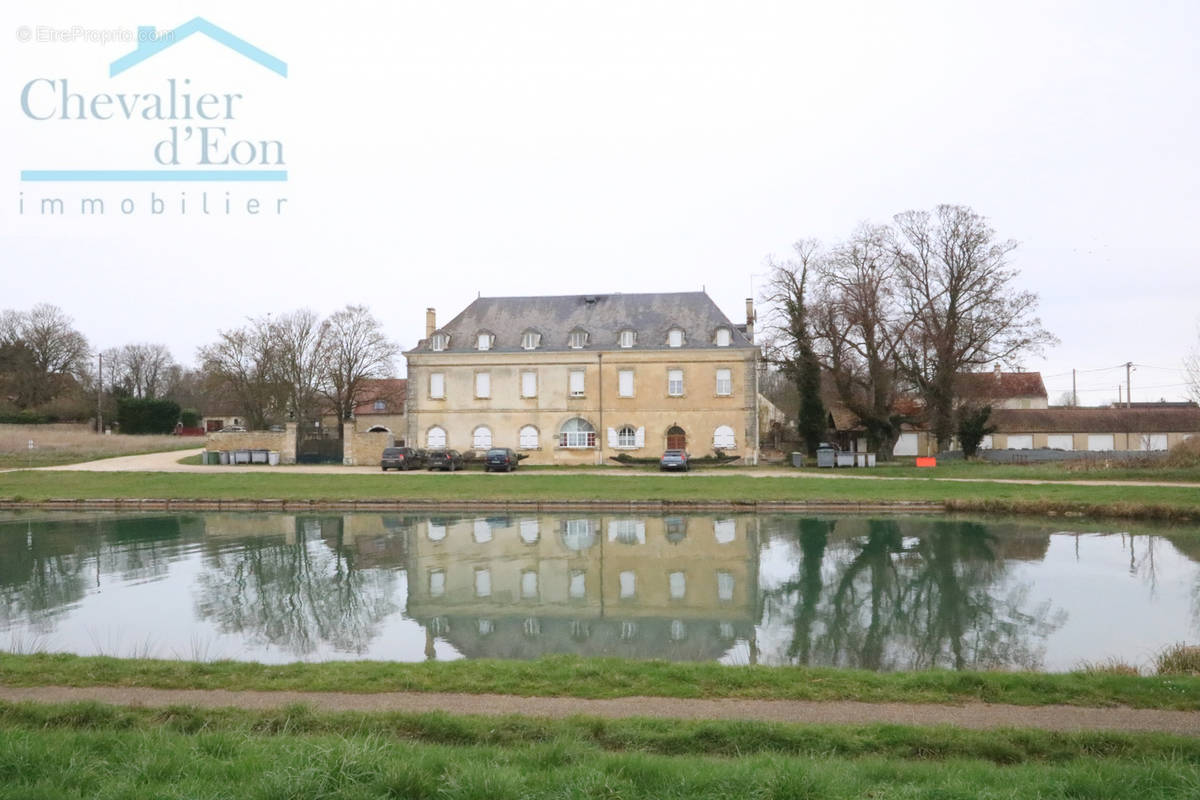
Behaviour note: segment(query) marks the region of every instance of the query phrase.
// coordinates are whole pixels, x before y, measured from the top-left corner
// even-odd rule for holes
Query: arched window
[[[486,426],[478,426],[473,433],[473,440],[472,445],[474,450],[484,450],[492,448],[492,431]]]
[[[596,543],[594,520],[586,518],[564,519],[561,534],[562,544],[569,550],[579,552],[589,549]]]
[[[617,433],[617,447],[622,448],[636,448],[636,438],[637,430],[631,426],[627,425],[620,428]]]
[[[519,432],[519,445],[520,449],[537,449],[539,446],[539,436],[538,429],[530,424],[521,428]]]
[[[734,449],[736,446],[734,429],[728,426],[720,426],[714,431],[713,444],[714,449]]]
[[[577,417],[567,420],[560,429],[560,447],[567,448],[594,448],[596,444],[596,437],[594,427],[585,420]]]
[[[438,426],[434,426],[427,431],[426,446],[429,449],[445,449],[447,441],[445,430]]]

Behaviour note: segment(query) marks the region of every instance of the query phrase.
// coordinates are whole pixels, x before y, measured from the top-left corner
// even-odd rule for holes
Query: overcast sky
[[[108,64],[136,47],[136,42],[45,41],[50,31],[173,28],[198,14],[196,5],[170,2],[54,3],[7,0],[0,11],[0,72],[5,146],[0,151],[1,309],[51,302],[67,310],[96,347],[160,340],[187,364],[198,347],[249,316],[308,306],[326,314],[347,303],[367,303],[406,349],[422,335],[427,305],[445,322],[477,295],[706,290],[734,321],[743,321],[744,298],[761,289],[768,254],[785,255],[798,237],[835,241],[862,221],[887,222],[897,211],[960,202],[987,216],[1001,237],[1016,239],[1020,284],[1041,296],[1041,318],[1063,343],[1025,366],[1043,371],[1053,403],[1077,369],[1083,403],[1114,401],[1131,360],[1135,400],[1183,397],[1181,361],[1196,338],[1200,309],[1199,2],[816,3],[576,2],[342,2],[311,11],[294,4],[206,4],[206,18],[288,64],[286,79],[198,34],[111,79]],[[212,93],[239,93],[233,120],[191,124],[227,126],[229,138],[282,141],[287,183],[22,183],[22,169],[154,169],[153,148],[173,122],[141,120],[32,120],[21,110],[21,91],[33,78],[66,79],[79,94],[165,92],[171,76]],[[199,196],[207,190],[213,211],[229,192],[235,214],[198,214]],[[79,214],[83,196],[106,199],[104,216]],[[64,215],[40,215],[40,200],[62,197]],[[163,215],[149,214],[151,192],[168,203]],[[248,198],[259,199],[259,215],[243,213]],[[125,197],[136,202],[132,215],[117,210]],[[176,211],[182,192],[189,196],[189,214]]]

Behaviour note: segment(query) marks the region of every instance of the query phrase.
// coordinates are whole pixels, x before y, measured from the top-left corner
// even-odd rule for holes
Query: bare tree
[[[264,428],[278,416],[286,401],[287,393],[278,380],[276,341],[270,320],[263,318],[252,318],[247,326],[227,331],[220,331],[218,341],[200,348],[198,355],[209,380],[213,383],[213,391],[232,394],[251,428]]]
[[[783,262],[769,261],[771,269],[764,300],[770,305],[766,358],[796,387],[799,397],[798,430],[809,455],[813,455],[827,431],[827,412],[821,397],[821,376],[820,365],[813,347],[809,281],[823,257],[820,245],[814,240],[801,240],[794,244],[795,258]]]
[[[840,402],[857,417],[867,432],[868,447],[888,460],[901,431],[901,425],[910,419],[897,409],[902,382],[897,370],[898,346],[913,323],[897,294],[899,265],[891,240],[891,233],[886,227],[862,225],[848,240],[836,246],[819,266],[820,292],[814,316],[816,345]]]
[[[910,211],[896,215],[895,251],[903,300],[912,323],[899,345],[899,368],[922,397],[939,449],[948,449],[954,430],[955,381],[959,372],[977,370],[998,362],[1008,364],[1057,341],[1042,325],[1036,314],[1038,296],[1014,287],[1018,271],[1009,264],[1009,257],[1017,245],[1013,240],[999,241],[985,218],[965,206],[941,205],[934,212]]]
[[[88,376],[90,348],[85,336],[75,329],[73,320],[57,306],[40,303],[27,312],[5,310],[0,316],[0,341],[8,390],[20,408],[36,406],[52,399],[71,384],[76,386]]]
[[[153,399],[162,396],[166,389],[173,368],[177,366],[166,345],[153,343],[135,343],[108,350],[104,354],[106,377],[111,390],[121,392],[131,397]]]
[[[400,351],[399,346],[385,335],[379,322],[366,306],[349,305],[335,313],[327,320],[326,349],[326,363],[323,391],[338,412],[339,428],[350,418],[368,380],[390,377],[394,369],[394,362]]]
[[[289,415],[302,425],[318,417],[320,386],[328,364],[327,339],[328,323],[323,323],[315,312],[309,309],[302,309],[279,316],[271,325],[274,357],[273,367],[277,381],[286,390]]]
[[[1188,392],[1194,402],[1200,403],[1200,323],[1197,323],[1197,340],[1190,352],[1185,358],[1184,363]]]

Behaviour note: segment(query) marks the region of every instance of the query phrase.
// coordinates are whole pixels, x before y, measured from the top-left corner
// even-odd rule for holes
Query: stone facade
[[[526,464],[599,465],[618,455],[655,458],[668,448],[668,432],[696,457],[711,454],[716,448],[755,464],[758,456],[757,351],[743,328],[736,328],[702,292],[685,295],[624,295],[609,308],[595,309],[609,298],[481,298],[491,313],[486,322],[472,319],[475,303],[443,330],[428,326],[426,339],[408,353],[407,443],[414,447],[480,450],[488,446],[509,447],[527,456]],[[585,347],[569,347],[566,331],[584,330],[588,335]],[[686,346],[671,347],[667,330],[677,327],[684,331]],[[537,347],[523,349],[522,334],[540,328]],[[638,346],[620,347],[620,330],[634,330]],[[435,351],[429,343],[436,332],[448,337],[451,346]],[[571,427],[590,428],[594,437],[562,436]],[[487,349],[478,349],[480,335],[491,337]],[[562,317],[555,323],[540,318],[555,311]],[[662,314],[651,315],[662,296]],[[526,307],[538,308],[538,313],[525,313]]]
[[[217,432],[207,433],[205,446],[208,451],[264,450],[280,453],[280,464],[296,464],[296,447],[297,431],[295,423],[287,423],[282,431]]]
[[[364,432],[352,429],[348,424],[345,430],[344,455],[344,464],[358,466],[379,466],[384,448],[394,446],[396,437],[391,432]]]

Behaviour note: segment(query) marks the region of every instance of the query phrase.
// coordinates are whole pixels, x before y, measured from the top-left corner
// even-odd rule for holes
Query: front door
[[[684,430],[677,426],[673,426],[667,430],[667,439],[666,450],[686,450],[686,434]]]

